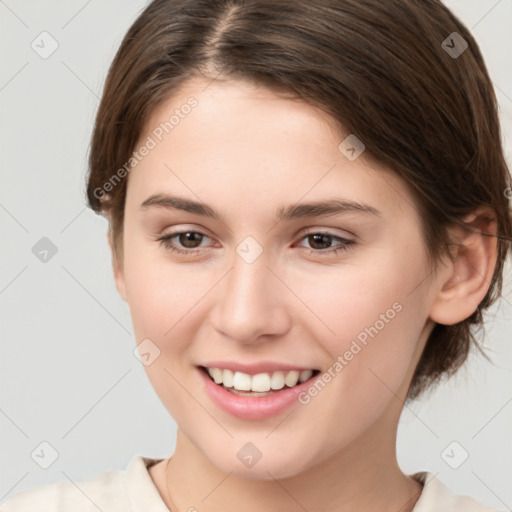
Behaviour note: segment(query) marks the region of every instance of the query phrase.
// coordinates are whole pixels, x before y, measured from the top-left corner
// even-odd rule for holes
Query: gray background
[[[22,0],[0,0],[0,45],[3,60],[0,71],[0,166],[1,172],[0,205],[2,244],[0,269],[1,345],[1,386],[0,423],[1,433],[0,502],[19,491],[48,483],[94,478],[106,470],[124,469],[134,454],[156,457],[166,457],[174,447],[175,424],[158,399],[133,351],[135,344],[127,305],[117,296],[111,271],[105,220],[86,209],[84,200],[86,161],[92,125],[107,70],[122,37],[146,2],[133,0],[49,0],[45,2]],[[468,494],[495,508],[512,509],[512,350],[509,343],[512,326],[512,277],[509,266],[502,298],[488,316],[485,342],[494,365],[474,355],[465,369],[426,400],[406,407],[400,423],[397,445],[400,465],[405,472],[431,470],[455,493]],[[512,0],[451,0],[446,2],[473,32],[485,56],[499,98],[508,162],[512,163],[512,73],[510,63],[512,44]],[[57,247],[57,253],[42,263],[31,250],[45,236]],[[45,60],[30,46],[45,37],[44,51],[51,49],[51,40],[40,34],[46,30],[58,44],[57,50]],[[59,455],[47,470],[40,467],[52,462],[53,449]]]

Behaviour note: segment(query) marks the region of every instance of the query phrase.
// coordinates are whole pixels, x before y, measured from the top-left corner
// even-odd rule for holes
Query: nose
[[[254,344],[266,340],[284,335],[291,327],[292,316],[290,308],[287,304],[290,293],[276,275],[276,270],[268,268],[269,262],[264,251],[255,261],[249,262],[235,252],[232,268],[217,287],[217,293],[215,297],[217,303],[213,315],[213,324],[219,333],[237,342],[245,344]]]

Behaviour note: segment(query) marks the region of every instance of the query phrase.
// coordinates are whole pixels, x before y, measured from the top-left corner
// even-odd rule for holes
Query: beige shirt
[[[105,512],[169,512],[156,487],[148,471],[148,467],[162,460],[135,455],[125,470],[114,470],[106,472],[91,480],[84,480],[73,483],[67,481],[44,485],[17,493],[0,506],[0,512],[96,512],[100,511]],[[411,476],[424,485],[423,490],[412,512],[497,512],[497,510],[487,507],[470,497],[453,495],[447,488],[432,472],[418,472]]]

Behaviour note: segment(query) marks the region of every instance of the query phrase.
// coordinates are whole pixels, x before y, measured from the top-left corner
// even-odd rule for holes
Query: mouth
[[[249,397],[262,397],[274,395],[286,390],[293,388],[315,378],[321,371],[317,369],[297,370],[281,370],[252,374],[220,368],[199,366],[199,369],[208,376],[208,378],[218,386],[235,395]]]

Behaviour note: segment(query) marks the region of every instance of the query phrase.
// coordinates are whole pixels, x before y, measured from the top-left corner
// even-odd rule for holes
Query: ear
[[[110,249],[111,250],[112,264],[116,287],[122,299],[126,301],[126,290],[124,274],[122,262],[119,257],[116,253],[113,242],[110,228],[107,233],[107,238]]]
[[[497,255],[496,220],[494,210],[483,206],[476,209],[472,213],[461,219],[471,230],[465,230],[460,226],[456,226],[450,229],[454,250],[444,269],[439,274],[439,289],[431,307],[430,318],[438,324],[451,325],[461,322],[472,315],[487,293],[495,268]]]

